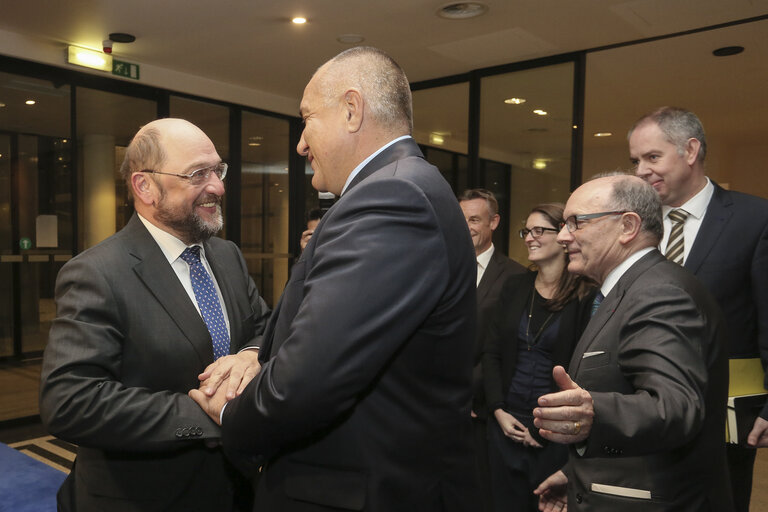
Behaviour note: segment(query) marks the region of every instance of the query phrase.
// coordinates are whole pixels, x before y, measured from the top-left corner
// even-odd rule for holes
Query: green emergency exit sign
[[[139,79],[139,64],[130,63],[113,59],[113,63],[112,74],[114,75],[137,80]]]

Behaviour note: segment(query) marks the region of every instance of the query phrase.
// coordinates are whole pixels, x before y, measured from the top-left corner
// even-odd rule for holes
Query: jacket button
[[[582,495],[579,493],[577,493],[576,496],[576,502],[580,504],[581,502],[582,504],[583,499]]]
[[[175,435],[178,439],[179,438],[183,436],[182,432],[180,428],[178,428],[177,430],[176,428]]]

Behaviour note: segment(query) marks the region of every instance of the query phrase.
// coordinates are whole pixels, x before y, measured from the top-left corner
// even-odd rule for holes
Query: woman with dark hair
[[[565,464],[568,454],[566,446],[548,442],[539,436],[538,431],[533,425],[532,410],[536,407],[539,396],[556,390],[551,371],[556,364],[567,368],[574,347],[589,319],[594,290],[581,279],[567,272],[567,255],[556,239],[563,213],[563,204],[547,203],[533,208],[519,234],[528,248],[528,258],[532,263],[527,273],[511,276],[505,284],[485,335],[483,362],[484,381],[488,404],[497,421],[488,421],[488,436],[493,509],[497,511],[537,511],[538,498],[532,493],[538,484]]]

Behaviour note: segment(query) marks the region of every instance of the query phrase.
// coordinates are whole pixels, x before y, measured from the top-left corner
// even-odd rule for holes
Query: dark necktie
[[[192,246],[184,250],[180,257],[189,265],[191,284],[203,319],[212,338],[214,360],[229,354],[230,340],[218,296],[212,280],[201,261],[199,246]]]
[[[670,260],[681,265],[683,264],[684,250],[684,237],[683,232],[684,224],[689,214],[685,210],[679,209],[674,209],[669,212],[668,216],[672,223],[672,227],[667,245],[665,256]]]
[[[600,305],[604,298],[604,295],[599,290],[593,301],[591,308],[591,316],[595,315]]]

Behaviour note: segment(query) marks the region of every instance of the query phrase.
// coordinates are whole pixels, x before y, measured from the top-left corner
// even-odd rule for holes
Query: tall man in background
[[[488,455],[487,424],[488,413],[484,390],[481,360],[483,340],[486,324],[486,320],[495,306],[504,283],[509,276],[524,272],[525,268],[496,249],[492,241],[493,233],[499,225],[498,202],[493,193],[485,189],[467,189],[458,198],[473,241],[477,263],[477,333],[473,358],[473,395],[472,410],[473,436],[476,461],[476,468],[482,496],[484,510],[490,510],[490,480]]]
[[[696,115],[681,108],[663,107],[638,120],[629,133],[629,152],[637,174],[653,186],[663,202],[664,236],[659,246],[667,257],[683,265],[698,277],[715,297],[725,315],[729,344],[729,358],[734,359],[761,357],[764,369],[768,362],[768,200],[737,192],[725,190],[706,176],[704,165],[707,145],[703,127]],[[731,482],[737,512],[748,512],[751,492],[755,449],[728,443],[727,450]],[[768,446],[768,402],[756,419],[749,437],[749,444],[754,447]]]
[[[57,317],[53,322],[43,361],[40,406],[41,419],[51,433],[79,446],[72,471],[59,492],[59,510],[148,511],[232,510],[236,476],[217,445],[221,430],[186,393],[200,385],[198,376],[206,369],[232,378],[220,380],[222,392],[233,397],[258,370],[258,349],[268,313],[236,245],[213,236],[222,228],[221,206],[226,169],[209,138],[197,127],[181,119],[160,119],[143,127],[129,145],[120,171],[132,197],[136,213],[121,231],[66,263],[59,273],[56,286]]]
[[[393,511],[467,511],[475,508],[470,427],[471,374],[475,321],[475,259],[468,230],[455,196],[437,169],[426,162],[412,137],[411,93],[404,73],[390,57],[375,48],[357,47],[341,53],[318,69],[305,89],[300,111],[305,127],[297,149],[313,166],[313,188],[341,196],[319,223],[296,265],[265,333],[261,371],[240,396],[227,403],[221,415],[224,449],[244,455],[262,454],[266,458],[256,490],[256,510],[291,512],[331,510]],[[218,422],[226,398],[220,391],[209,399],[202,391],[191,393]]]

